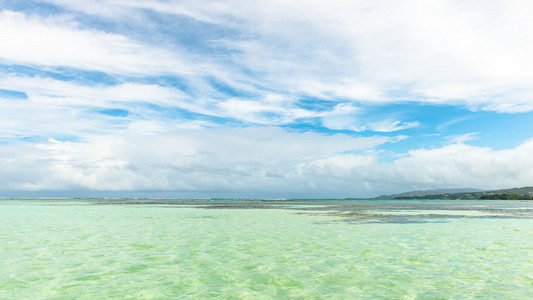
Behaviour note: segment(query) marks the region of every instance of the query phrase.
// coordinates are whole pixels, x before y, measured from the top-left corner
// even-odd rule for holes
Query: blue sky
[[[80,0],[0,1],[0,194],[12,196],[22,195],[183,197],[324,198],[363,197],[422,189],[469,187],[491,189],[533,185],[533,58],[533,22],[528,14],[533,8],[527,1],[319,1],[246,1]]]

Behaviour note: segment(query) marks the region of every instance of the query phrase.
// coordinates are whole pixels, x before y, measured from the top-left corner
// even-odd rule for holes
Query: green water
[[[475,203],[459,208],[446,204],[428,208],[423,204],[405,207],[392,207],[388,204],[370,203],[360,207],[341,207],[336,204],[306,205],[273,205],[257,208],[192,205],[157,203],[146,205],[119,203],[100,205],[90,201],[0,200],[0,299],[206,299],[487,299],[532,299],[533,292],[533,205],[521,202],[494,203],[489,205]]]

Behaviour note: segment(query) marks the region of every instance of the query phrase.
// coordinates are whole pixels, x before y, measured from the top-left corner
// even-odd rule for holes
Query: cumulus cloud
[[[322,158],[332,153],[368,149],[387,142],[392,139],[384,137],[364,137],[356,138],[343,135],[325,136],[317,134],[293,133],[274,127],[218,129],[208,130],[184,130],[182,134],[141,136],[94,136],[83,142],[62,142],[52,139],[35,145],[23,143],[3,145],[1,161],[3,169],[11,176],[2,178],[2,189],[50,189],[133,190],[175,190],[185,192],[217,188],[233,190],[235,182],[244,182],[234,191],[261,190],[261,181],[266,178],[277,178],[285,174],[294,172],[293,161],[305,161]],[[27,173],[16,169],[22,165],[32,165]]]
[[[314,178],[315,182],[323,182],[348,191],[351,187],[355,194],[378,191],[393,193],[401,191],[456,187],[474,187],[484,189],[495,189],[530,185],[533,180],[533,160],[528,155],[533,149],[533,139],[515,148],[497,151],[488,148],[471,146],[460,143],[452,144],[433,149],[419,149],[410,151],[407,156],[398,158],[391,162],[379,162],[379,155],[354,155],[350,154],[314,161],[299,165],[299,174],[304,177]]]
[[[37,190],[152,191],[171,191],[181,196],[216,195],[220,193],[240,197],[260,196],[267,197],[299,196],[308,197],[332,197],[375,196],[380,193],[404,191],[410,189],[456,187],[498,188],[526,185],[533,180],[533,160],[530,155],[533,150],[533,139],[515,148],[499,151],[457,143],[433,149],[419,149],[410,151],[407,155],[388,162],[381,161],[381,154],[371,149],[377,145],[395,141],[391,138],[377,137],[358,138],[341,135],[328,137],[316,134],[288,132],[274,127],[251,128],[184,131],[180,134],[164,136],[95,136],[85,142],[62,142],[52,139],[35,145],[27,144],[1,145],[0,164],[3,170],[1,190]]]

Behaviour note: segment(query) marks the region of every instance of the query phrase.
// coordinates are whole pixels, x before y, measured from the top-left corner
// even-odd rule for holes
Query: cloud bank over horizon
[[[0,164],[0,191],[12,193],[61,191],[65,193],[118,192],[166,193],[183,197],[210,196],[239,197],[362,197],[420,189],[467,187],[490,189],[533,185],[533,85],[533,60],[528,50],[533,48],[533,22],[528,14],[533,5],[522,1],[379,1],[267,1],[256,3],[237,1],[164,1],[80,0],[4,1],[0,2]]]

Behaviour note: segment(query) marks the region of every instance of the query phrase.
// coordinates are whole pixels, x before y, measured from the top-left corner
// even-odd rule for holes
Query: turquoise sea
[[[128,200],[0,199],[0,299],[333,299],[533,299],[533,202],[521,201],[289,201]]]

